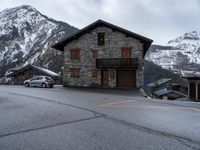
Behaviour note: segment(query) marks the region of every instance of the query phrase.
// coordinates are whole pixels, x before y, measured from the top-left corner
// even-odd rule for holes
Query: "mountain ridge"
[[[146,60],[150,61],[156,64],[161,66],[165,69],[168,69],[181,76],[191,76],[200,75],[200,32],[194,31],[190,32],[188,32],[174,39],[169,41],[166,45],[162,46],[163,45],[152,45],[148,52],[146,56]]]
[[[58,73],[62,73],[63,54],[60,52],[52,49],[51,45],[63,38],[65,38],[69,36],[78,30],[78,29],[64,22],[55,20],[44,15],[31,6],[29,5],[23,5],[18,7],[10,8],[6,9],[0,12],[0,68],[1,72],[0,73],[0,77],[4,76],[6,72],[10,69],[19,65],[32,64],[41,66],[54,71]]]

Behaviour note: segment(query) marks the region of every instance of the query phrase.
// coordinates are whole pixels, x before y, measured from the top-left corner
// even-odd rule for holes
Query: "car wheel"
[[[46,84],[44,83],[42,83],[42,87],[45,88],[46,88]]]
[[[27,87],[29,87],[29,83],[26,82],[25,85]]]
[[[50,88],[53,88],[53,85],[51,85]]]

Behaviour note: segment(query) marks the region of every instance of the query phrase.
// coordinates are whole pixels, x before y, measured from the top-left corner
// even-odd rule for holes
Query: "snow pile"
[[[48,74],[52,76],[60,76],[60,75],[52,71],[38,66],[33,66],[39,70],[43,71],[41,72],[46,72]]]

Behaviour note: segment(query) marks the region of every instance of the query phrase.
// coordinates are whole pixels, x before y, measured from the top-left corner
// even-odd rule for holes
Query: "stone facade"
[[[64,48],[64,64],[63,85],[66,86],[91,87],[101,87],[101,69],[96,68],[96,58],[92,58],[92,51],[96,50],[98,54],[97,58],[121,58],[121,48],[132,48],[131,58],[138,58],[138,67],[136,71],[136,88],[142,87],[143,81],[143,43],[136,39],[132,37],[127,36],[119,31],[114,31],[110,28],[102,26],[100,26],[79,37],[78,39],[74,40],[67,44]],[[114,88],[117,87],[117,69],[110,68],[106,68],[108,71],[108,80],[109,82],[108,87]],[[71,60],[71,49],[76,49],[76,48],[80,49],[80,60]],[[98,35],[101,31],[105,33],[105,46],[98,46]],[[70,68],[80,68],[80,77],[76,78],[77,77],[70,77]],[[97,69],[97,78],[92,78],[91,70]]]
[[[40,75],[44,75],[40,73],[35,70],[31,69],[28,69],[28,70],[21,72],[17,75],[11,77],[12,83],[14,85],[23,85],[23,82],[28,79],[32,78],[33,76]]]

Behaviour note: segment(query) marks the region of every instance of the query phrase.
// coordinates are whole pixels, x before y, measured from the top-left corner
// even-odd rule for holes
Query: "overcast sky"
[[[196,31],[200,31],[200,0],[0,0],[0,11],[7,8],[14,7],[25,4],[30,5],[34,7],[42,13],[47,16],[58,20],[66,22],[80,29],[97,20],[101,19],[109,22],[152,39],[154,40],[154,44],[160,44],[165,45],[168,41],[177,37],[187,32]]]

